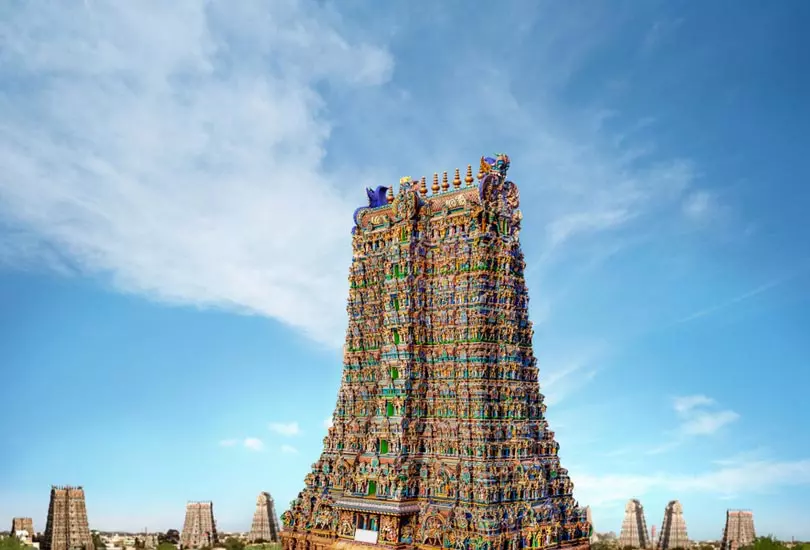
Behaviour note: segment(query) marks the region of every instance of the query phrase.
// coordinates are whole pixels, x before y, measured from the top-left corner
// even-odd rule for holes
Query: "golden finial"
[[[420,180],[420,192],[423,196],[427,196],[428,191],[426,183],[426,178],[423,176]]]
[[[454,178],[452,183],[454,188],[457,189],[459,188],[461,184],[460,173],[459,169],[457,168],[456,167]]]
[[[465,180],[468,186],[471,186],[474,181],[474,179],[472,175],[472,170],[471,165],[468,165]]]
[[[442,191],[447,191],[448,187],[449,189],[448,175],[447,171],[444,171],[443,174],[441,187]]]
[[[489,172],[490,168],[489,164],[486,162],[484,157],[482,157],[480,162],[480,166],[478,175],[477,176],[479,180],[484,178],[484,177],[488,171]]]
[[[393,187],[389,187],[387,191],[386,197],[388,204],[393,203],[394,199]]]
[[[431,189],[434,194],[438,193],[439,191],[438,174],[434,172],[433,183]]]

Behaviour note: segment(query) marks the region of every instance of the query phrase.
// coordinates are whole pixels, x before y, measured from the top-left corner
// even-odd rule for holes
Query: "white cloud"
[[[716,404],[714,400],[704,395],[678,396],[673,401],[673,407],[677,414],[683,419],[679,429],[681,434],[686,436],[705,435],[710,435],[715,433],[723,427],[739,419],[739,414],[731,410],[707,410]]]
[[[269,424],[268,429],[272,432],[276,433],[280,435],[289,437],[299,435],[301,432],[300,428],[297,422],[284,423],[274,422]]]
[[[426,82],[431,104],[414,104],[393,85],[379,92],[373,109],[357,95],[390,79],[394,63],[387,50],[363,42],[345,28],[337,14],[305,0],[200,3],[189,0],[154,5],[89,3],[84,7],[52,3],[45,9],[24,3],[0,23],[8,47],[0,53],[1,78],[39,83],[24,94],[0,91],[0,217],[13,226],[14,243],[0,245],[0,261],[17,266],[44,264],[60,271],[104,276],[118,289],[173,304],[215,307],[275,318],[322,342],[338,346],[344,334],[347,257],[351,211],[361,203],[364,179],[392,176],[387,163],[413,163],[412,170],[444,168],[450,160],[481,151],[480,127],[492,129],[485,142],[521,143],[514,154],[525,172],[543,174],[543,186],[523,185],[524,205],[545,228],[545,261],[586,238],[606,235],[679,202],[694,182],[694,168],[689,160],[651,157],[652,147],[633,138],[651,124],[645,116],[619,139],[605,127],[614,115],[602,106],[590,112],[565,110],[545,93],[518,98],[496,62],[463,95],[443,89],[444,78]],[[604,18],[583,19],[571,12],[548,24],[571,34],[556,32],[554,43],[540,44],[536,65],[548,80],[562,85],[606,35],[582,27],[604,24]],[[330,148],[329,157],[339,168],[325,168],[327,146],[357,148],[353,140],[328,141],[336,127],[372,142],[375,160],[347,160]],[[404,126],[441,125],[443,132],[425,132],[418,141],[384,130]],[[472,54],[468,65],[456,63],[459,79],[482,69],[481,57]],[[324,89],[346,90],[339,109],[329,110]],[[355,131],[334,123],[338,112],[349,112]],[[342,196],[339,182],[352,179],[351,201]],[[555,52],[568,51],[565,61]]]
[[[264,445],[261,439],[252,437],[247,437],[241,440],[237,439],[227,439],[219,441],[219,445],[225,447],[233,447],[240,445],[245,448],[254,451],[263,451]]]
[[[681,426],[681,431],[687,435],[709,435],[713,434],[723,427],[739,419],[741,415],[728,409],[714,412],[702,411],[685,421]]]
[[[264,449],[264,445],[261,439],[249,437],[244,439],[243,444],[245,448],[255,451],[260,451]]]
[[[698,407],[712,405],[716,402],[714,400],[704,395],[691,395],[689,396],[683,396],[675,397],[673,401],[673,406],[675,410],[679,415],[683,415],[687,414],[694,409]]]
[[[751,495],[764,493],[783,486],[806,485],[810,484],[810,460],[786,462],[760,460],[742,463],[706,471],[695,475],[685,474],[658,473],[635,475],[618,474],[594,475],[578,472],[575,477],[577,499],[584,505],[590,505],[594,507],[607,506],[633,498],[639,498],[654,491],[659,491],[670,494],[681,494],[698,493],[719,498],[737,495]]]
[[[46,7],[25,3],[6,13],[0,26],[5,46],[0,54],[3,80],[32,83],[21,95],[8,86],[0,93],[0,214],[14,230],[15,240],[32,244],[1,247],[0,259],[15,265],[40,262],[57,269],[65,264],[82,273],[104,275],[120,290],[137,293],[168,303],[220,307],[272,317],[303,330],[315,339],[335,345],[341,334],[349,225],[355,201],[345,202],[320,165],[330,130],[316,86],[323,81],[340,88],[376,85],[389,79],[393,61],[386,51],[340,34],[331,17],[323,14],[313,2],[291,0],[280,2],[210,2],[182,1],[166,3],[53,3]]]
[[[710,193],[704,190],[698,190],[687,195],[684,200],[682,206],[684,212],[689,218],[696,219],[702,219],[709,215],[712,209],[713,199]]]
[[[280,448],[281,452],[285,454],[297,454],[298,452],[297,448],[287,444],[282,444]]]
[[[330,417],[325,418],[323,424],[325,428],[331,428],[333,425],[333,419],[330,415]]]

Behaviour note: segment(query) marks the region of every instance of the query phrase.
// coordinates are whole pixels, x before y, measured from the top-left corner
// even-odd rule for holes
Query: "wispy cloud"
[[[568,109],[550,93],[522,96],[509,84],[512,80],[497,61],[461,96],[438,80],[424,83],[429,102],[416,104],[409,83],[390,82],[394,61],[385,46],[366,43],[315,2],[292,0],[280,4],[246,0],[236,9],[226,2],[171,2],[154,14],[139,5],[81,7],[52,3],[45,10],[23,2],[0,23],[9,47],[0,52],[3,79],[42,83],[22,94],[11,88],[0,91],[0,216],[7,224],[14,243],[0,245],[0,261],[17,267],[39,265],[58,270],[105,277],[115,288],[172,304],[214,307],[275,318],[324,343],[339,346],[343,335],[346,260],[351,212],[361,201],[356,191],[366,179],[395,178],[388,165],[413,162],[413,169],[437,169],[481,151],[480,127],[491,128],[487,142],[512,144],[524,175],[543,173],[543,186],[522,186],[524,206],[545,227],[540,259],[547,264],[588,242],[595,251],[609,249],[615,232],[677,208],[686,193],[696,191],[694,162],[656,151],[648,136],[637,136],[655,123],[648,117],[614,123],[620,114],[599,104],[589,109]],[[536,63],[551,93],[578,69],[605,37],[605,19],[592,14],[553,11],[535,22],[555,28],[554,41],[541,31]],[[399,134],[374,130],[405,125],[440,125],[447,130],[410,140]],[[478,52],[453,65],[462,79],[484,66]],[[353,154],[369,144],[379,162],[355,161]],[[341,109],[328,110],[329,89],[341,91]],[[348,200],[342,192],[350,174],[354,191]],[[173,36],[172,47],[164,47],[157,36]]]
[[[671,433],[671,439],[648,450],[646,454],[660,454],[678,447],[690,438],[697,436],[709,436],[714,434],[724,427],[736,421],[740,418],[739,414],[729,409],[718,409],[716,400],[701,394],[675,397],[672,401],[673,409],[680,420],[678,428]]]
[[[227,439],[219,441],[219,445],[225,447],[230,447],[241,446],[252,451],[261,451],[265,448],[262,440],[254,437],[247,437],[241,440],[239,439]]]
[[[793,273],[790,275],[776,278],[753,289],[716,305],[699,310],[682,318],[677,320],[674,324],[681,324],[693,321],[714,314],[762,294],[778,287],[793,279],[799,273]]]
[[[280,448],[281,452],[285,454],[296,454],[298,453],[298,449],[288,444],[282,444]]]
[[[717,497],[760,494],[778,487],[810,484],[810,460],[794,461],[766,461],[762,460],[742,463],[710,470],[697,474],[659,473],[636,475],[616,474],[594,475],[578,472],[576,478],[576,495],[581,502],[595,507],[606,506],[627,500],[632,497],[641,497],[654,491],[672,494],[700,494]]]
[[[245,439],[243,443],[246,448],[255,451],[260,451],[264,449],[264,445],[261,439],[255,438],[250,437]]]
[[[715,200],[711,194],[705,190],[697,190],[687,195],[682,204],[682,208],[685,215],[692,219],[697,220],[705,219],[711,214]]]
[[[676,413],[680,415],[685,415],[694,409],[699,407],[712,405],[716,404],[714,400],[704,395],[700,395],[681,396],[673,398],[673,407]]]
[[[598,370],[592,363],[591,354],[575,357],[562,364],[558,364],[546,370],[542,368],[539,374],[542,391],[545,397],[545,403],[549,406],[558,404],[573,392],[582,388],[583,384],[591,381],[597,374]]]
[[[699,394],[687,396],[681,396],[673,398],[673,408],[682,421],[678,432],[684,436],[691,436],[712,435],[725,426],[739,419],[740,415],[734,411],[727,409],[719,409],[715,400],[704,395]]]
[[[54,268],[69,264],[81,273],[106,276],[117,289],[169,303],[222,308],[273,317],[302,330],[319,341],[335,344],[340,339],[348,229],[354,202],[345,202],[337,190],[338,177],[327,175],[321,164],[330,129],[316,85],[325,81],[342,90],[375,86],[389,79],[393,62],[387,51],[340,32],[335,19],[312,2],[284,2],[173,2],[157,5],[60,2],[41,7],[23,2],[5,11],[0,27],[5,46],[0,54],[0,78],[8,82],[37,82],[20,94],[14,85],[0,92],[0,217],[31,245],[4,247],[0,258],[14,266],[37,263]]]
[[[277,422],[273,422],[268,425],[268,428],[270,431],[280,435],[289,437],[299,435],[301,432],[298,422],[281,423]]]
[[[333,419],[331,416],[324,419],[323,426],[326,428],[331,428],[333,425]]]

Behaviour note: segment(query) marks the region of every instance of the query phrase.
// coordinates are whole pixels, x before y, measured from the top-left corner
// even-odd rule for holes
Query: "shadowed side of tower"
[[[434,175],[430,194],[425,180],[401,179],[398,192],[384,186],[367,190],[369,204],[355,211],[343,377],[333,418],[322,453],[305,479],[305,487],[282,517],[282,540],[286,550],[316,550],[360,544],[396,548],[512,549],[558,545],[587,547],[590,530],[584,512],[573,498],[573,485],[557,454],[559,447],[545,418],[546,407],[540,394],[524,273],[525,263],[518,238],[522,219],[517,185],[506,179],[510,159],[505,155],[482,159],[476,187],[471,165],[463,179],[457,169],[451,183],[448,173]]]
[[[748,510],[728,510],[721,545],[721,550],[736,550],[744,546],[748,546],[754,542],[756,535],[754,524],[753,512]]]
[[[186,513],[181,538],[181,547],[187,549],[209,547],[213,546],[218,540],[217,536],[216,525],[213,513],[213,503],[209,501],[207,502],[189,502],[186,506]]]
[[[252,542],[273,542],[275,543],[279,541],[279,526],[273,499],[268,492],[262,492],[258,496],[254,515],[248,539]]]
[[[622,548],[628,547],[633,548],[645,549],[651,546],[643,507],[639,500],[635,499],[631,499],[627,504],[625,508],[625,514],[619,538],[619,547]]]
[[[665,508],[659,539],[656,546],[657,550],[667,550],[686,549],[690,547],[682,506],[679,501],[675,500],[669,502]]]
[[[51,490],[46,525],[40,544],[41,550],[70,550],[74,549],[95,550],[88,524],[84,489],[80,487],[62,486],[53,486]]]

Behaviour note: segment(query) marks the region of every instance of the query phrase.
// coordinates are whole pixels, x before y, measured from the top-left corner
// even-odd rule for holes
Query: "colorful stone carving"
[[[369,205],[355,211],[343,378],[331,427],[324,441],[323,453],[305,479],[305,487],[282,517],[284,550],[306,550],[374,544],[388,548],[428,547],[488,550],[553,546],[588,547],[589,527],[585,513],[572,497],[573,485],[557,455],[559,446],[547,424],[532,343],[533,328],[528,318],[528,295],[524,278],[525,263],[518,239],[521,219],[517,186],[505,178],[511,162],[506,154],[482,159],[478,187],[472,186],[472,166],[468,166],[464,187],[457,169],[451,188],[445,171],[440,193],[438,174],[434,174],[431,197],[424,179],[402,178],[398,192],[381,186],[369,194]]]

